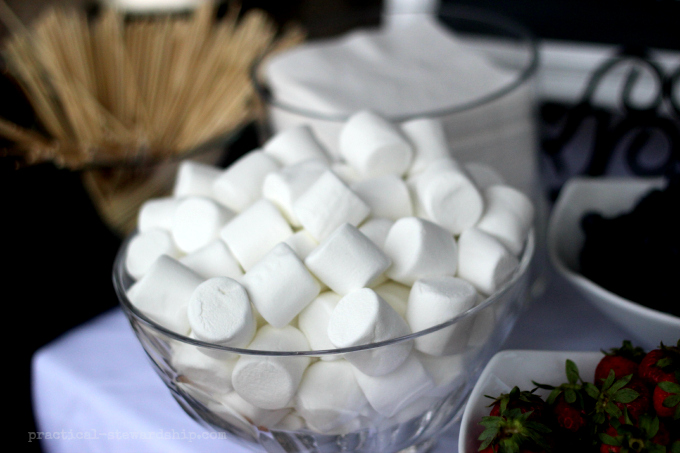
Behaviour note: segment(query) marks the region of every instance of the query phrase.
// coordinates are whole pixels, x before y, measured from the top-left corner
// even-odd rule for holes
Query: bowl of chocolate
[[[548,245],[550,258],[557,271],[572,284],[581,294],[615,322],[627,330],[646,346],[653,347],[660,340],[672,345],[680,332],[680,303],[674,283],[680,274],[679,239],[680,180],[676,177],[668,179],[656,178],[597,178],[577,177],[569,180],[562,189],[552,212],[548,229]]]

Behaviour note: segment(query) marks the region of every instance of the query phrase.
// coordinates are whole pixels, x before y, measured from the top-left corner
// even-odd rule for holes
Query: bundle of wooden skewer
[[[273,21],[261,10],[240,11],[235,5],[218,20],[215,5],[208,2],[191,13],[131,18],[116,10],[105,9],[92,19],[82,10],[50,9],[29,27],[23,26],[0,0],[0,13],[12,34],[3,45],[2,54],[9,72],[22,88],[40,123],[40,129],[28,129],[0,118],[0,135],[12,144],[5,152],[19,155],[27,163],[54,162],[57,166],[78,170],[106,166],[107,171],[87,170],[84,174],[86,184],[106,220],[110,220],[116,230],[128,231],[132,226],[125,211],[134,212],[141,202],[166,190],[157,186],[168,179],[165,174],[151,175],[148,170],[129,170],[130,164],[173,161],[208,143],[218,142],[254,119],[259,110],[255,91],[250,80],[251,65],[265,53],[281,50],[299,43],[305,37],[297,27],[280,33]],[[116,173],[116,166],[128,167]]]

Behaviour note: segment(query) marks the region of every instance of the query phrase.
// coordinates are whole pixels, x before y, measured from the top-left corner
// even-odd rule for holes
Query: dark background
[[[25,443],[27,432],[36,431],[30,401],[30,363],[33,352],[68,330],[117,305],[110,278],[113,260],[122,239],[103,224],[81,183],[79,173],[58,169],[48,164],[19,168],[13,159],[0,156],[0,233],[4,243],[2,281],[6,290],[3,298],[8,311],[4,328],[10,331],[8,367],[5,371],[5,381],[12,384],[8,389],[19,397],[18,407],[6,407],[17,427],[10,426],[9,432]],[[540,38],[621,44],[634,47],[648,46],[669,49],[680,49],[680,35],[677,31],[677,21],[680,16],[680,1],[672,0],[623,2],[611,0],[573,0],[569,1],[521,0],[462,0],[445,2],[490,8],[518,20]],[[242,1],[244,8],[263,7],[281,22],[296,18],[310,25],[313,35],[332,33],[340,30],[317,29],[312,26],[317,15],[331,15],[380,7],[381,1],[340,0],[252,1]],[[30,125],[33,120],[32,113],[15,86],[2,77],[0,81],[0,115],[18,123]],[[25,23],[29,23],[50,0],[9,0],[8,4]],[[225,163],[257,145],[255,128],[248,128],[225,152]],[[66,0],[59,4],[90,5],[88,1]],[[0,23],[0,38],[8,32]],[[33,443],[26,446],[39,451],[38,444]],[[21,327],[12,330],[16,322]]]

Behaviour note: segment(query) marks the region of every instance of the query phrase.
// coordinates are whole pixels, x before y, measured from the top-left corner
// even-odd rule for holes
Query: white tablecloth
[[[207,431],[182,410],[155,372],[122,312],[114,309],[67,333],[35,354],[33,364],[34,405],[39,433],[43,437],[42,444],[46,452],[195,452],[246,452],[250,450],[227,439],[216,438],[216,433]],[[634,339],[582,299],[560,277],[552,276],[544,296],[532,303],[519,319],[502,349],[597,350],[618,346],[624,338]],[[434,451],[438,453],[457,452],[458,426],[444,434]]]

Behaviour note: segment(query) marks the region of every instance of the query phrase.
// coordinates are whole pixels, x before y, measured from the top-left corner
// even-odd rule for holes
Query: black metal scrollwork
[[[628,171],[634,175],[646,176],[678,174],[680,170],[680,108],[675,90],[680,89],[680,64],[666,75],[663,68],[649,58],[646,52],[640,52],[624,49],[612,58],[606,61],[592,73],[580,101],[572,107],[566,108],[548,104],[543,107],[543,119],[545,124],[553,129],[542,141],[542,150],[556,175],[567,173],[565,147],[578,133],[585,122],[592,122],[592,129],[589,153],[582,167],[575,172],[583,175],[598,176],[607,174],[615,151],[621,152]],[[595,96],[603,84],[605,77],[622,66],[629,67],[618,94],[619,108],[614,111],[596,105]],[[633,93],[640,82],[643,71],[650,75],[654,83],[653,93],[642,103],[634,98]],[[655,158],[649,159],[645,154],[650,147],[654,148]]]

